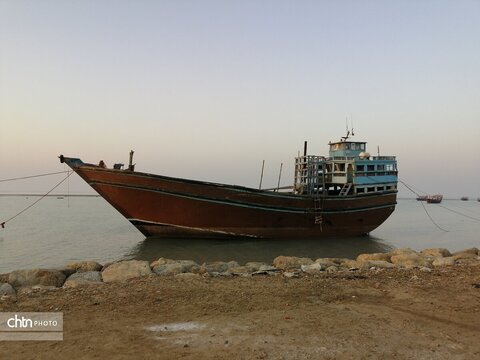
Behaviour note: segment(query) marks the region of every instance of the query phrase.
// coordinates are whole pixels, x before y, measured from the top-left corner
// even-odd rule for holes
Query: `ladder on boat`
[[[316,196],[314,199],[314,221],[316,225],[320,225],[320,227],[322,226],[323,218],[321,212],[322,209],[321,198],[320,196]]]
[[[349,192],[352,186],[352,183],[345,183],[342,188],[339,194],[339,196],[346,196]]]

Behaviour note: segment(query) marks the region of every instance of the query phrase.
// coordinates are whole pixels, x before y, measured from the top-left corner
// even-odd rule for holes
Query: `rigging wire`
[[[5,228],[5,224],[10,221],[14,219],[35,205],[40,201],[50,194],[50,193],[58,187],[65,181],[69,178],[73,171],[67,171],[68,173],[66,177],[64,178],[51,189],[49,191],[34,202],[18,213],[7,220],[0,223],[0,228]]]
[[[42,174],[29,176],[13,178],[5,179],[0,179],[0,182],[5,182],[19,180],[34,178],[46,176],[53,175],[68,173],[70,171],[60,171],[62,172],[57,172]]]
[[[473,217],[468,215],[452,209],[446,207],[441,205],[438,205],[441,207],[452,212],[465,217],[473,220],[478,221],[480,222],[480,219],[478,218]]]
[[[421,200],[420,202],[426,214],[430,220],[436,227],[445,232],[449,232],[449,231],[443,228],[435,222],[427,210],[425,206]],[[400,180],[398,180],[398,182],[402,183],[406,188],[415,194],[415,195],[420,196],[417,192],[413,190],[411,186]]]

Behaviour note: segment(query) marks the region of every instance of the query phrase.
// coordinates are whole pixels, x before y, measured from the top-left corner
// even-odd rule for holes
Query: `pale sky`
[[[173,176],[258,187],[262,160],[266,160],[264,186],[276,186],[280,163],[284,164],[282,185],[292,185],[294,158],[308,139],[310,154],[327,155],[327,143],[344,135],[346,117],[353,121],[357,141],[367,141],[370,152],[397,156],[400,179],[420,190],[443,193],[447,197],[480,196],[480,0],[386,1],[290,1],[244,0],[240,1],[52,0],[0,0],[0,179],[64,170],[57,158],[60,154],[79,157],[88,162],[127,162],[129,150],[134,149],[137,170]],[[46,192],[62,178],[58,176],[31,181],[0,183],[0,193],[31,191]],[[70,192],[91,193],[77,176],[70,181]],[[412,196],[399,184],[401,196]]]

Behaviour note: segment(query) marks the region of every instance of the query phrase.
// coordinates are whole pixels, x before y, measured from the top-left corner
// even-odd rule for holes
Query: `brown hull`
[[[394,210],[396,202],[396,191],[360,196],[334,196],[322,198],[315,204],[315,197],[293,195],[267,191],[160,176],[128,171],[105,169],[84,164],[73,159],[65,158],[67,163],[104,198],[145,235],[159,237],[236,237],[291,238],[332,236],[346,236],[367,234],[383,223]]]

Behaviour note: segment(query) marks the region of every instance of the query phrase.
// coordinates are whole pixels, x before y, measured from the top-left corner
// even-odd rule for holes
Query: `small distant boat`
[[[64,197],[62,196],[58,196],[57,199],[64,199]]]
[[[460,200],[464,201],[468,201],[470,199],[466,196],[464,196],[460,198],[462,199]]]
[[[428,204],[429,203],[441,203],[443,199],[443,195],[439,194],[435,194],[437,195],[428,195],[426,200]]]
[[[421,195],[417,197],[416,200],[419,201],[427,201],[428,195]]]

